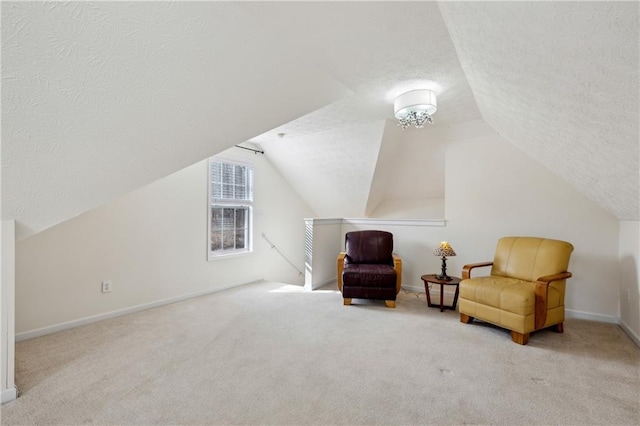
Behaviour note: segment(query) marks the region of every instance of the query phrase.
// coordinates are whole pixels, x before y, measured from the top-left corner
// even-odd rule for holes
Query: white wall
[[[207,261],[207,160],[203,161],[107,204],[17,243],[16,329],[19,339],[45,333],[95,317],[141,305],[202,293],[264,278],[302,285],[304,277],[261,237],[262,232],[302,271],[304,267],[304,217],[314,215],[263,156],[235,148],[220,154],[226,158],[255,163],[254,252],[222,260]],[[113,292],[105,294],[101,293],[101,280],[113,280]]]
[[[1,361],[0,365],[1,369],[0,373],[1,381],[1,401],[5,402],[16,398],[16,391],[14,378],[15,352],[15,321],[14,310],[15,300],[14,296],[15,288],[15,222],[11,220],[3,220],[0,228],[1,240],[0,253],[1,251],[1,280],[0,297],[1,301],[0,320],[2,333],[1,342]]]
[[[206,262],[206,161],[202,162],[108,204],[18,243],[17,252],[16,328],[20,338],[34,335],[33,331],[51,331],[56,325],[144,304],[222,288],[262,278],[302,285],[303,277],[259,236],[264,232],[303,271],[305,267],[304,250],[305,218],[314,215],[263,156],[233,149],[223,155],[256,163],[255,253],[220,261]],[[344,233],[352,229],[386,229],[395,234],[396,251],[403,259],[403,283],[406,288],[422,289],[421,274],[439,272],[440,260],[431,253],[440,240],[448,240],[459,255],[448,260],[448,273],[457,276],[465,263],[492,259],[497,239],[506,235],[533,235],[567,240],[576,246],[569,268],[575,276],[568,281],[566,303],[568,315],[616,323],[620,313],[619,222],[601,207],[492,131],[472,129],[461,133],[447,144],[444,206],[446,226],[388,220],[382,225],[344,220],[339,232],[331,232],[314,242],[314,249],[323,250],[322,256],[315,255],[313,271],[324,274],[312,284],[325,283],[335,271],[335,257],[341,248]],[[113,280],[114,292],[104,295],[100,293],[100,281]],[[396,211],[414,209],[415,203],[408,201],[406,207],[399,203]]]
[[[445,200],[445,227],[408,224],[398,225],[391,221],[353,223],[345,222],[342,233],[357,229],[382,229],[394,233],[395,250],[403,259],[403,286],[416,290],[424,288],[419,276],[423,274],[440,272],[440,260],[432,254],[439,241],[449,241],[457,253],[456,257],[448,258],[448,274],[459,276],[463,264],[492,260],[497,240],[501,237],[511,235],[537,236],[570,241],[575,247],[569,267],[574,276],[567,283],[566,306],[568,316],[617,323],[619,315],[619,285],[618,250],[619,222],[612,215],[547,169],[492,131],[474,132],[459,135],[458,139],[449,143],[446,155]],[[397,205],[398,212],[406,208]],[[488,269],[478,273],[488,274]]]
[[[445,216],[447,220],[447,237],[459,255],[451,262],[459,271],[462,264],[492,259],[497,238],[508,235],[527,235],[566,240],[575,246],[569,266],[573,276],[567,283],[565,305],[571,315],[617,323],[619,298],[618,241],[618,220],[593,201],[501,137],[495,134],[482,137],[461,140],[451,145],[447,153]]]
[[[369,216],[375,218],[398,219],[442,219],[444,216],[444,198],[408,199],[387,198],[383,200]]]
[[[394,236],[394,252],[400,256],[403,262],[402,284],[404,288],[416,291],[424,291],[424,285],[419,276],[440,271],[440,258],[433,255],[433,251],[439,242],[443,240],[447,234],[444,220],[434,221],[427,220],[423,221],[411,221],[380,219],[371,218],[362,220],[348,219],[344,220],[341,238],[344,249],[344,234],[351,231],[376,229],[391,232]],[[457,269],[448,269],[447,272],[451,275],[457,275]]]
[[[307,218],[305,220],[307,228],[305,245],[307,252],[307,258],[305,268],[305,288],[309,290],[313,290],[336,281],[336,259],[338,254],[342,249],[340,245],[342,219],[317,219]]]
[[[620,285],[620,321],[621,325],[640,347],[640,237],[640,222],[636,221],[620,221],[619,257],[621,278]]]

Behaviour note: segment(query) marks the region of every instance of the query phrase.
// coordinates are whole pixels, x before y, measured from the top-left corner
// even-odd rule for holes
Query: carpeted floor
[[[396,309],[385,308],[384,303],[355,301],[353,306],[343,307],[340,294],[331,289],[309,293],[298,287],[265,281],[23,342],[16,345],[16,380],[22,396],[2,406],[2,424],[115,424],[119,425],[176,424],[400,424],[404,425],[427,424],[640,424],[640,349],[615,325],[567,319],[564,335],[544,330],[533,334],[527,347],[512,343],[508,331],[484,324],[463,325],[456,312],[427,308],[424,296],[400,293]]]

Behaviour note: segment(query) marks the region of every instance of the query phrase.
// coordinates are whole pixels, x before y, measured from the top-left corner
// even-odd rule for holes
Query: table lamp
[[[442,258],[441,270],[441,274],[435,277],[440,280],[451,281],[451,277],[447,276],[446,271],[446,257],[456,256],[456,254],[448,242],[444,241],[439,244],[439,245],[434,251],[434,255],[438,256]]]

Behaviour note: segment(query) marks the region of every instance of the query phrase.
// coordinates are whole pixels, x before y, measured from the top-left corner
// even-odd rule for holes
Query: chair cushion
[[[346,264],[342,274],[343,286],[374,287],[390,287],[395,289],[396,285],[396,272],[392,266],[380,264]]]
[[[497,276],[488,276],[486,277],[480,277],[464,280],[460,284],[460,298],[472,301],[484,305],[521,315],[530,315],[535,313],[535,283],[528,281],[512,278]],[[561,295],[558,289],[550,286],[548,292],[548,309],[554,308],[560,306],[561,302]]]
[[[392,256],[393,248],[393,234],[385,231],[370,230],[364,231],[354,231],[346,233],[345,238],[345,249],[346,251],[345,264],[355,263],[356,264],[380,264],[393,265],[393,260]]]
[[[540,277],[559,273],[567,270],[573,248],[572,244],[564,241],[532,237],[504,237],[499,240],[496,248],[493,266],[490,275],[508,277],[531,281],[535,281]]]

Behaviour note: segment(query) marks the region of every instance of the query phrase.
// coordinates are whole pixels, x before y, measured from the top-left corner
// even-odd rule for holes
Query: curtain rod
[[[251,148],[245,147],[238,145],[234,145],[235,147],[247,150],[254,152],[254,154],[261,153],[259,154],[263,154],[266,153],[262,150],[258,150]]]

